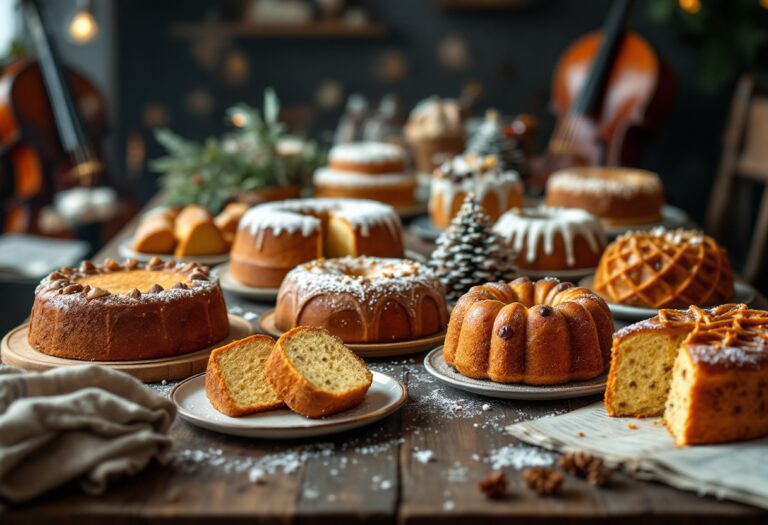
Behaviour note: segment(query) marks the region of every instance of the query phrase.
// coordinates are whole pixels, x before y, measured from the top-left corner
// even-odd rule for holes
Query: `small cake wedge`
[[[290,330],[281,336],[272,350],[266,366],[265,374],[278,396],[292,410],[307,417],[316,418],[328,416],[354,407],[361,403],[372,382],[372,375],[361,358],[346,347],[340,339],[321,328],[300,326]]]
[[[238,417],[270,410],[284,406],[265,377],[265,366],[275,343],[273,339],[264,335],[254,335],[215,349],[210,355],[205,378],[205,388],[208,399],[217,410],[229,416]]]

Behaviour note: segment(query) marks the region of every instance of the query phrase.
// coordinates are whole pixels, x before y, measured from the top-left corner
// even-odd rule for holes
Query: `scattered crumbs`
[[[455,502],[452,500],[446,500],[443,504],[443,510],[447,512],[452,512],[455,508]]]
[[[492,470],[499,470],[505,467],[511,467],[517,470],[527,467],[544,466],[548,466],[554,463],[556,457],[553,453],[541,448],[520,444],[511,444],[498,449],[491,451],[486,461]]]
[[[581,431],[578,432],[578,437],[582,438],[585,437],[585,433]]]
[[[652,420],[652,424],[658,426],[662,426],[663,424],[663,419],[659,418],[657,418]]]
[[[248,478],[251,483],[258,484],[262,484],[266,483],[265,476],[265,472],[262,468],[256,467],[252,467],[248,472]]]
[[[432,450],[419,450],[413,452],[413,456],[419,463],[424,464],[428,463],[434,460],[434,454]]]
[[[633,423],[629,423],[627,426],[628,429],[633,430],[637,430],[638,428],[637,424]]]

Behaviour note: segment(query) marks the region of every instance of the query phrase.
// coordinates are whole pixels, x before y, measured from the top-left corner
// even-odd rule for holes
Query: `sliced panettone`
[[[189,205],[183,209],[176,218],[174,230],[178,243],[174,253],[177,257],[209,255],[225,253],[228,249],[228,245],[221,232],[214,222],[208,210],[201,206],[195,205]]]
[[[362,402],[372,382],[372,375],[363,361],[353,352],[346,347],[340,339],[322,328],[299,326],[282,335],[272,350],[266,368],[265,374],[278,396],[289,408],[307,417],[316,418],[327,416],[356,406]]]
[[[210,355],[205,378],[206,395],[214,408],[227,415],[237,417],[275,409],[284,406],[265,377],[265,366],[275,342],[272,338],[262,335],[253,335],[214,350]]]

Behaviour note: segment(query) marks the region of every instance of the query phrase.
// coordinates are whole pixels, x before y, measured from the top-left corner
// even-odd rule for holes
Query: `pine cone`
[[[532,467],[524,470],[523,477],[526,484],[530,489],[535,491],[540,495],[547,496],[557,494],[561,488],[563,481],[563,477],[557,472],[551,469],[543,467]]]
[[[492,472],[478,483],[479,490],[484,493],[487,498],[492,499],[502,499],[506,494],[507,486],[507,482],[504,472],[496,471]]]
[[[608,482],[612,474],[611,470],[605,466],[603,460],[585,452],[575,452],[562,455],[558,462],[558,466],[564,471],[581,478],[586,478],[588,482],[596,486],[601,486]]]

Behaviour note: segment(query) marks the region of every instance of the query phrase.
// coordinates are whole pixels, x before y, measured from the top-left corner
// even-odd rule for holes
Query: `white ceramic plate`
[[[669,205],[664,205],[661,210],[661,214],[662,218],[660,222],[656,223],[640,225],[620,226],[604,226],[605,234],[610,237],[615,237],[629,231],[645,231],[650,230],[659,226],[663,226],[670,229],[684,227],[688,225],[689,219],[685,211],[677,207]]]
[[[229,417],[217,411],[209,402],[205,393],[205,374],[198,374],[181,382],[172,389],[170,397],[177,407],[180,417],[191,424],[220,433],[246,437],[272,439],[288,439],[312,437],[339,433],[373,423],[393,413],[403,405],[407,398],[406,388],[401,382],[387,375],[374,371],[372,384],[362,404],[352,409],[321,419],[310,419],[286,409],[275,410],[238,418]]]
[[[424,360],[425,369],[437,379],[448,386],[490,397],[505,399],[538,400],[575,398],[604,392],[608,374],[603,374],[589,381],[573,382],[560,385],[542,386],[500,383],[485,379],[475,379],[464,376],[444,361],[443,356],[443,345],[429,352]]]
[[[194,256],[176,257],[171,254],[151,254],[134,251],[131,247],[132,241],[130,238],[121,242],[118,248],[118,252],[121,257],[134,259],[142,262],[146,262],[156,256],[164,260],[171,258],[184,262],[196,262],[205,265],[215,265],[229,260],[229,253],[204,256]]]
[[[656,316],[659,310],[654,308],[640,307],[611,303],[608,299],[604,298],[614,316],[620,319],[631,321],[637,321],[647,319]],[[739,282],[734,282],[734,296],[725,303],[743,303],[748,305],[753,302],[756,296],[755,290],[750,285]],[[587,276],[579,282],[579,286],[592,289],[594,276]]]

